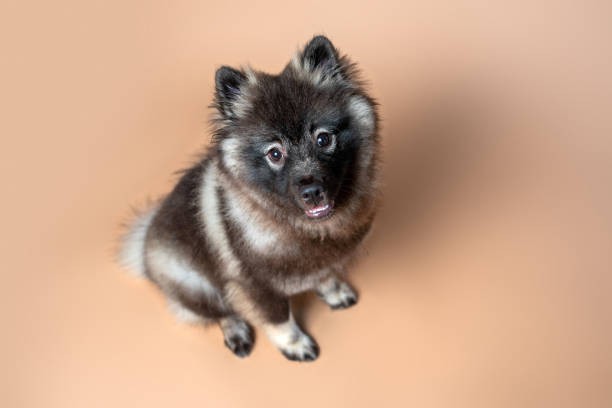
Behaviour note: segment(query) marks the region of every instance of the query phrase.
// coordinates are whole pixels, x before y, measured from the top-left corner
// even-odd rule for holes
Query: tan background
[[[612,407],[611,301],[612,165],[612,8],[609,2],[561,2],[494,5],[490,2],[319,2],[61,1],[55,2],[3,1],[0,6],[1,266],[0,405],[5,407],[246,406],[582,407]],[[247,64],[277,73],[295,50],[315,33],[324,33],[359,62],[381,107],[384,145],[385,204],[366,256],[351,275],[362,296],[358,307],[334,313],[308,296],[299,301],[301,319],[323,349],[316,364],[290,364],[260,335],[251,358],[239,360],[223,347],[220,332],[177,324],[166,310],[162,297],[150,285],[122,273],[112,261],[110,249],[129,206],[170,190],[174,171],[189,163],[193,153],[209,140],[206,108],[212,96],[214,70],[222,64]]]

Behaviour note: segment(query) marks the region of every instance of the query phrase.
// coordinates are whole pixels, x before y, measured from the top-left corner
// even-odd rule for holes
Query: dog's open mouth
[[[305,210],[305,214],[312,219],[322,219],[328,217],[332,213],[333,207],[333,202],[328,202],[328,203],[312,208]]]

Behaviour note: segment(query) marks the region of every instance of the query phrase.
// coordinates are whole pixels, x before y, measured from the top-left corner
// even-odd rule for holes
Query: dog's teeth
[[[307,212],[310,214],[316,215],[329,209],[329,205],[326,205],[322,207],[317,207],[313,209],[308,210]]]

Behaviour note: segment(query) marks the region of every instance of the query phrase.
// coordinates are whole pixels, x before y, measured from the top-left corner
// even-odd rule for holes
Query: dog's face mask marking
[[[325,38],[315,37],[279,75],[255,73],[250,70],[240,71],[227,67],[220,68],[216,75],[216,106],[220,115],[218,137],[223,164],[232,175],[263,193],[288,214],[318,221],[332,217],[335,211],[340,211],[363,186],[366,168],[374,152],[375,114],[372,104],[351,77],[349,64],[341,60],[332,44]]]

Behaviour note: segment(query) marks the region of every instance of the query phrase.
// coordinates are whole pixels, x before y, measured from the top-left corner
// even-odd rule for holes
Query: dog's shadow
[[[485,123],[491,120],[493,103],[485,98],[453,88],[447,93],[440,92],[434,97],[428,95],[426,103],[416,104],[409,112],[401,108],[385,107],[383,111],[381,138],[382,143],[381,171],[383,190],[382,204],[376,220],[374,231],[366,246],[367,257],[391,256],[417,240],[435,221],[435,204],[452,201],[456,194],[461,194],[461,188],[469,183],[482,162],[491,154],[493,135],[487,132]],[[311,293],[297,296],[292,302],[296,320],[308,327],[309,314],[314,302],[320,301]],[[377,279],[392,279],[377,272]],[[362,269],[358,273],[368,273]]]
[[[478,178],[483,163],[489,159],[495,147],[493,135],[489,133],[489,123],[493,116],[493,104],[475,95],[455,90],[447,95],[439,95],[413,113],[399,112],[391,116],[402,119],[401,123],[389,123],[383,135],[388,135],[383,151],[382,170],[383,193],[382,206],[377,218],[375,232],[370,242],[370,252],[374,254],[381,248],[394,249],[397,244],[404,246],[424,232],[437,220],[435,211],[442,204],[451,202],[468,186],[473,185]]]

